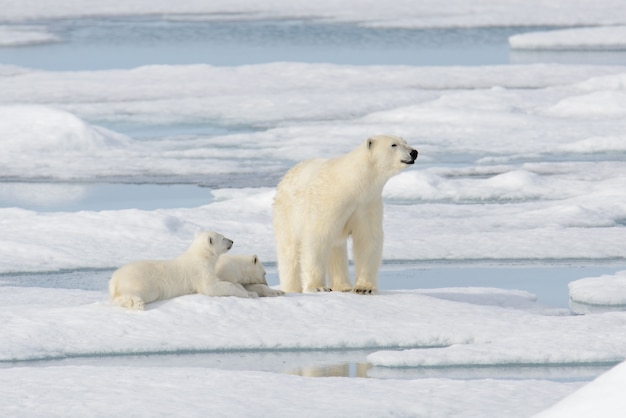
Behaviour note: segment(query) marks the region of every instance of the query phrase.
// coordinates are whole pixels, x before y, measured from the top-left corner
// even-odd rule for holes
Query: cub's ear
[[[258,262],[258,257],[257,255],[253,255],[252,260],[253,260],[253,264],[257,264]]]
[[[375,141],[373,138],[368,138],[367,143],[367,148],[370,149],[371,149]]]

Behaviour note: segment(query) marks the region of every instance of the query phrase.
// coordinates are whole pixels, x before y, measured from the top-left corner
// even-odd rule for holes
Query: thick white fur
[[[247,291],[256,293],[259,297],[278,296],[284,295],[283,291],[270,288],[267,284],[266,277],[266,272],[264,266],[256,255],[236,255],[224,254],[219,257],[216,266],[216,273],[220,280],[224,280],[242,285]]]
[[[303,161],[288,171],[278,186],[274,203],[273,220],[277,249],[279,276],[282,290],[287,292],[348,291],[352,289],[348,269],[347,238],[352,236],[356,279],[353,291],[360,293],[372,293],[377,287],[377,274],[382,259],[383,231],[382,223],[383,215],[382,190],[389,179],[414,162],[418,154],[402,138],[391,136],[376,136],[367,140],[351,152],[333,159],[315,159]],[[326,274],[330,278],[330,288],[326,284]]]
[[[114,272],[109,283],[109,293],[111,301],[115,304],[130,309],[143,310],[146,304],[159,300],[167,299],[188,294],[198,293],[210,296],[227,296],[250,297],[254,296],[244,289],[241,285],[225,281],[219,280],[215,272],[215,266],[219,256],[227,251],[232,247],[233,241],[216,232],[210,231],[205,231],[197,234],[189,248],[183,253],[174,259],[168,260],[149,260],[134,262],[123,266]]]

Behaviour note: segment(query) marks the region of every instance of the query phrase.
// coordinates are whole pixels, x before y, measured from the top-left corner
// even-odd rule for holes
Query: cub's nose
[[[418,157],[418,151],[414,149],[410,152],[410,155],[413,161]]]
[[[232,240],[228,239],[227,242],[227,248],[230,249],[231,249],[234,243]]]

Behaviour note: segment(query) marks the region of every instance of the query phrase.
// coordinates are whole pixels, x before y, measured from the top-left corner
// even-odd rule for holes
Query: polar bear
[[[156,301],[194,293],[198,293],[210,296],[227,296],[250,297],[255,296],[238,284],[220,280],[215,273],[215,266],[220,255],[228,251],[233,246],[233,241],[214,231],[204,231],[197,234],[188,249],[176,258],[169,260],[147,260],[135,262],[122,266],[113,273],[109,283],[109,293],[111,301],[117,305],[131,309],[143,310],[146,304]]]
[[[415,162],[418,152],[412,148],[401,137],[381,135],[369,138],[351,152],[332,159],[312,159],[301,162],[288,171],[278,185],[273,206],[273,221],[276,243],[279,277],[282,290],[287,292],[352,291],[362,294],[371,293],[377,289],[378,271],[382,259],[383,237],[383,213],[382,190],[387,181],[402,170]],[[352,237],[355,271],[355,286],[351,286],[348,269],[347,238]],[[330,286],[326,286],[326,274],[330,280]]]
[[[219,257],[216,266],[216,273],[219,279],[239,284],[243,286],[247,291],[256,293],[259,297],[278,296],[284,295],[284,292],[270,288],[267,284],[266,277],[266,272],[264,267],[257,255],[236,255],[224,254]]]

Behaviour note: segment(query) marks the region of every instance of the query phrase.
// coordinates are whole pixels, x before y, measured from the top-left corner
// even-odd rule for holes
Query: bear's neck
[[[342,157],[349,161],[351,166],[351,179],[359,179],[363,181],[354,182],[360,186],[354,191],[359,194],[380,196],[385,185],[391,177],[388,172],[380,170],[380,167],[375,164],[370,163],[369,155],[365,158],[357,154],[368,153],[367,149],[360,147],[348,154]],[[364,160],[369,162],[364,164]]]
[[[214,271],[217,263],[218,256],[211,254],[207,254],[203,252],[193,251],[187,251],[179,256],[178,258],[187,262],[191,262],[192,261],[197,263],[199,262],[212,271]]]

